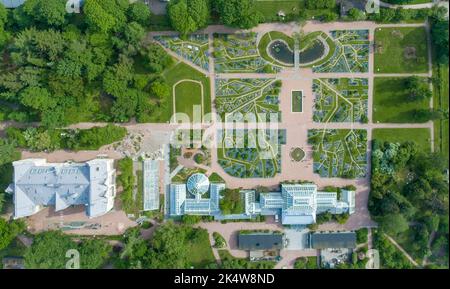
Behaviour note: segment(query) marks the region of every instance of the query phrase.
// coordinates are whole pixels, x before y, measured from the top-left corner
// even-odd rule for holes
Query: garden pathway
[[[419,264],[403,249],[393,238],[388,235],[384,233],[385,237],[398,249],[399,249],[410,262],[417,267],[419,267]]]

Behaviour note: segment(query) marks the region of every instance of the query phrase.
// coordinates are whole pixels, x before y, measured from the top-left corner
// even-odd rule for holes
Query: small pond
[[[294,63],[294,53],[284,41],[276,40],[270,44],[269,49],[270,55],[276,60],[289,65],[293,65]]]
[[[313,45],[306,49],[300,52],[300,62],[301,64],[310,63],[321,58],[325,52],[325,48],[323,43],[319,40],[315,40],[317,41],[314,41]]]

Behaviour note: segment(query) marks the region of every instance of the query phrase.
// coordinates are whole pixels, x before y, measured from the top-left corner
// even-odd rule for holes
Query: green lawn
[[[204,268],[208,265],[216,262],[214,257],[209,239],[209,236],[206,230],[202,229],[192,229],[195,230],[200,230],[196,234],[195,242],[191,240],[188,247],[188,262],[196,269]]]
[[[424,27],[397,27],[393,28],[377,28],[375,32],[375,41],[376,45],[375,54],[375,64],[374,71],[377,73],[426,73],[428,69],[427,41],[426,32]],[[409,53],[405,51],[409,49]]]
[[[336,5],[336,9],[320,9],[314,10],[306,9],[305,6],[304,0],[256,0],[255,6],[257,10],[261,12],[264,16],[266,22],[275,22],[281,20],[278,16],[278,11],[283,11],[287,16],[286,20],[292,20],[292,15],[299,16],[299,12],[303,10],[307,12],[305,12],[307,19],[311,19],[311,17],[315,16],[319,16],[329,12],[335,12],[337,13],[339,5]]]
[[[381,141],[396,142],[400,143],[408,141],[412,141],[416,143],[420,149],[425,151],[431,149],[430,140],[431,135],[430,134],[430,130],[427,128],[413,128],[411,129],[399,128],[397,129],[374,129],[372,133],[372,138],[375,140]]]
[[[412,123],[416,122],[413,117],[413,111],[417,109],[425,109],[429,108],[429,100],[416,101],[412,102],[407,100],[407,94],[403,86],[403,81],[405,78],[384,78],[377,77],[374,81],[373,117],[373,122],[388,123]]]
[[[282,10],[287,14],[294,14],[298,15],[303,3],[302,4],[303,0],[292,0],[288,1],[284,0],[257,0],[256,6],[257,10],[263,14],[267,22],[276,18],[279,11]]]
[[[202,88],[200,84],[189,81],[184,81],[176,85],[175,90],[175,103],[177,113],[183,113],[188,115],[190,120],[194,120],[194,113],[200,111],[201,113],[202,99]],[[200,106],[200,109],[197,107]]]
[[[167,120],[169,120],[173,112],[173,86],[181,80],[189,80],[200,81],[203,85],[204,106],[203,110],[205,114],[211,112],[210,82],[208,77],[190,66],[180,61],[178,64],[167,70],[163,74],[171,90],[171,97],[169,98],[168,105],[169,109]],[[178,84],[175,90],[176,96],[176,108],[177,112],[183,112],[188,114],[192,118],[192,108],[194,104],[200,104],[201,102],[200,85],[192,82],[183,82]]]
[[[302,98],[303,96],[302,91],[292,91],[292,112],[302,112],[302,102],[303,102]]]

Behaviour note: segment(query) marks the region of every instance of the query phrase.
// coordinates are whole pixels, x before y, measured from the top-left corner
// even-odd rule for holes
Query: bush
[[[317,262],[317,257],[312,256],[310,257],[301,257],[296,260],[294,264],[294,268],[297,269],[318,269]]]
[[[214,243],[214,247],[217,248],[225,248],[227,244],[226,241],[223,236],[216,232],[213,232]]]
[[[121,127],[109,124],[104,127],[94,127],[90,129],[84,130],[79,130],[76,136],[77,142],[74,143],[72,148],[76,150],[97,150],[101,147],[105,145],[113,143],[119,141],[125,137],[127,133],[126,128]]]
[[[194,156],[194,161],[198,164],[200,164],[204,163],[205,159],[204,160],[204,155],[200,153],[198,153]]]
[[[183,215],[181,220],[182,220],[183,223],[187,225],[193,225],[198,223],[202,220],[201,216],[193,215]]]
[[[357,242],[358,244],[362,244],[367,243],[368,239],[368,229],[366,228],[362,228],[356,231],[356,236]]]

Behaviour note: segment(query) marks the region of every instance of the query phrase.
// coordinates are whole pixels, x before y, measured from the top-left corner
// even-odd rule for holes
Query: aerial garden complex
[[[255,268],[448,268],[448,56],[448,17],[441,4],[418,0],[403,10],[386,3],[378,14],[368,13],[356,1],[270,0],[188,0],[152,1],[84,0],[81,13],[66,14],[63,0],[31,0],[23,1],[0,1],[0,256],[1,267],[22,262],[25,268],[64,268],[67,264],[51,259],[47,241],[59,256],[75,245],[84,257],[81,268]]]

